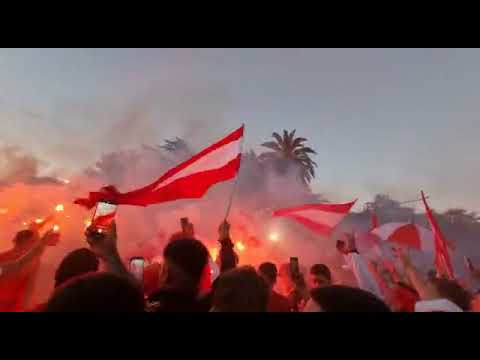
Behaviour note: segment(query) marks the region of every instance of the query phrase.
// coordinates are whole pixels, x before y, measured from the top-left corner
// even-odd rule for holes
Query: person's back
[[[212,311],[217,312],[264,312],[267,310],[268,298],[268,289],[263,279],[258,275],[253,267],[248,266],[245,266],[230,270],[222,274],[218,279],[213,297],[213,302]]]
[[[269,296],[267,308],[267,312],[289,312],[291,309],[288,299],[274,290],[278,274],[276,266],[272,263],[267,262],[263,263],[259,266],[258,273],[263,279],[267,285],[269,292]]]
[[[109,273],[91,273],[75,277],[57,288],[52,296],[48,301],[44,310],[46,312],[142,312],[144,308],[143,294],[139,286],[131,281],[130,279]]]

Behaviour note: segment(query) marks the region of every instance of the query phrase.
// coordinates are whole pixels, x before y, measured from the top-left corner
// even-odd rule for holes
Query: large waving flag
[[[288,217],[293,219],[307,227],[313,231],[323,235],[328,236],[338,224],[348,213],[357,200],[352,202],[343,204],[331,204],[327,203],[317,204],[310,204],[281,209],[274,211],[273,216],[282,217]]]
[[[104,187],[98,192],[90,192],[88,199],[76,199],[75,203],[91,209],[99,200],[118,204],[144,206],[181,199],[202,197],[210,187],[217,183],[229,180],[236,176],[240,167],[241,155],[241,144],[244,132],[244,125],[224,138],[198,153],[188,160],[171,169],[153,183],[143,188],[126,193],[121,193],[113,186]]]
[[[435,264],[437,271],[441,274],[445,274],[451,279],[455,278],[454,277],[453,269],[447,247],[447,243],[433,214],[426,200],[423,190],[421,193],[423,202],[425,207],[427,217],[430,223],[431,228],[434,236],[435,254]]]

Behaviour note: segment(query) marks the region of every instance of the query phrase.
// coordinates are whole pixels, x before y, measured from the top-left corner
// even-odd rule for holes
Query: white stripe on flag
[[[334,227],[342,220],[346,213],[339,213],[329,212],[321,210],[307,209],[308,210],[303,210],[292,212],[291,211],[290,215],[299,216],[320,224],[330,227]]]
[[[393,222],[389,223],[383,224],[376,228],[372,231],[372,234],[376,235],[385,241],[400,227],[406,225],[406,223],[396,222]]]
[[[211,170],[220,169],[236,158],[240,152],[240,145],[242,138],[239,138],[207,154],[169,178],[168,178],[158,185],[154,190],[157,190],[175,181],[200,172]]]

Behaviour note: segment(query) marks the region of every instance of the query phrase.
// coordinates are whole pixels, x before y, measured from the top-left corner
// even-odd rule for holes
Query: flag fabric
[[[104,201],[119,205],[127,205],[144,206],[182,199],[202,197],[210,187],[218,183],[232,179],[237,175],[241,160],[241,144],[244,133],[244,125],[224,138],[198,153],[188,160],[171,169],[153,183],[141,189],[121,194],[114,186],[107,186],[96,192],[91,192],[87,199],[77,199],[73,202],[90,209],[100,201]]]
[[[431,228],[434,236],[435,252],[435,266],[438,273],[442,274],[446,274],[450,279],[454,278],[453,268],[450,259],[448,251],[447,244],[438,224],[426,200],[423,190],[421,193],[422,198],[425,208],[427,217],[430,223]]]
[[[319,204],[309,204],[281,209],[274,211],[273,216],[280,217],[287,217],[295,220],[313,231],[328,237],[333,230],[348,213],[357,200],[343,204],[331,204],[327,203]]]
[[[395,243],[421,251],[426,252],[434,251],[434,236],[432,232],[426,228],[415,224],[404,222],[390,222],[381,225],[372,230],[371,233],[383,241]]]
[[[116,214],[116,205],[105,203],[99,203],[96,208],[93,220],[93,225],[96,227],[109,227],[115,218]]]

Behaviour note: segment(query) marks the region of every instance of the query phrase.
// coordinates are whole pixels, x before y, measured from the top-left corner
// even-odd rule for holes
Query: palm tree
[[[262,146],[274,151],[264,153],[260,155],[260,160],[274,160],[277,164],[277,169],[284,170],[286,166],[293,163],[299,166],[299,178],[306,184],[310,183],[315,176],[315,168],[318,165],[310,158],[310,154],[317,154],[312,148],[308,147],[303,144],[308,139],[300,137],[295,138],[296,129],[290,132],[283,130],[283,137],[275,132],[271,135],[276,140],[263,143]]]
[[[191,151],[187,143],[182,139],[178,137],[174,138],[176,139],[170,140],[166,139],[164,145],[159,146],[160,148],[169,152],[176,152],[178,151],[187,153],[191,154]]]

